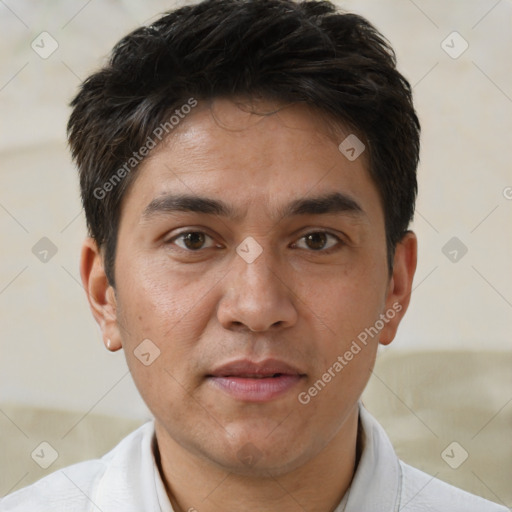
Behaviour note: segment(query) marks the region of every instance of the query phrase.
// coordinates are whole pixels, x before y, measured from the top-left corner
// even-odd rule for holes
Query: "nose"
[[[224,328],[231,330],[241,330],[248,329],[254,332],[263,332],[267,330],[290,327],[296,323],[298,315],[294,302],[296,297],[293,291],[293,282],[286,282],[286,273],[280,271],[278,263],[273,259],[270,249],[265,249],[257,259],[249,263],[238,255],[236,255],[231,268],[223,281],[225,292],[218,305],[217,314],[218,320]]]

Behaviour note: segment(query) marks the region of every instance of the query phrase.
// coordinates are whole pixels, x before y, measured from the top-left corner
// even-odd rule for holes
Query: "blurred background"
[[[0,304],[0,444],[12,444],[19,436],[27,446],[38,445],[16,414],[16,407],[54,409],[70,413],[62,434],[89,415],[111,415],[138,423],[150,417],[129,376],[122,352],[111,354],[103,347],[100,332],[89,311],[78,270],[80,246],[86,233],[76,172],[66,148],[65,127],[70,112],[68,105],[82,80],[104,63],[112,46],[126,33],[182,3],[159,0],[78,0],[68,1],[0,0]],[[381,358],[421,357],[431,370],[442,366],[443,376],[461,371],[439,357],[464,353],[476,389],[456,388],[459,395],[451,393],[448,411],[461,402],[491,408],[474,425],[484,425],[488,419],[490,440],[498,424],[511,431],[512,371],[495,366],[510,360],[512,317],[512,2],[508,0],[357,0],[337,2],[342,8],[364,15],[388,38],[397,53],[399,68],[414,87],[415,104],[423,127],[417,210],[413,227],[419,237],[419,262],[410,309],[394,342],[381,353]],[[512,474],[509,458],[507,467],[498,467],[486,481],[480,474],[477,492],[496,501],[512,500],[503,475]],[[0,495],[35,478],[39,473],[21,470],[20,474],[8,473],[0,484]],[[415,386],[435,406],[443,389],[430,390],[439,377],[432,377]],[[417,402],[393,388],[394,401],[417,413]],[[509,435],[508,445],[494,445],[494,451],[511,450]],[[375,410],[386,402],[374,398]],[[453,438],[438,441],[441,449]],[[478,378],[479,370],[492,378]],[[378,378],[390,389],[389,380]],[[26,465],[33,464],[28,453]]]

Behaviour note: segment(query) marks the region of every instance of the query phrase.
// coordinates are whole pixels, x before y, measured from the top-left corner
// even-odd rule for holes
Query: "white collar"
[[[362,427],[363,437],[363,448],[360,460],[350,487],[346,494],[348,498],[344,512],[397,512],[400,502],[401,484],[402,478],[400,462],[388,437],[384,430],[373,416],[364,407],[359,401],[359,416]],[[342,504],[340,504],[335,512],[343,512]]]
[[[125,512],[139,512],[143,511],[160,512],[173,512],[157,468],[153,454],[154,421],[150,421],[123,439],[119,445],[110,452],[102,459],[106,465],[106,469],[98,485],[96,493],[92,500],[99,510],[121,510]]]

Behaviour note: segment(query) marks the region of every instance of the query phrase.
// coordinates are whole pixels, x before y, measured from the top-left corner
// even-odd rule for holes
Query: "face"
[[[112,349],[123,347],[136,386],[156,418],[157,436],[176,443],[194,455],[232,472],[247,472],[246,455],[259,458],[258,470],[289,471],[314,458],[339,435],[347,419],[355,414],[356,405],[370,375],[379,341],[390,343],[406,306],[415,262],[412,249],[397,249],[396,273],[390,277],[387,266],[384,217],[379,194],[367,171],[365,154],[350,162],[337,147],[350,131],[333,138],[322,118],[304,106],[290,106],[266,116],[251,114],[228,100],[217,100],[210,106],[199,107],[183,120],[178,129],[143,162],[122,206],[115,266],[116,290],[106,287],[104,304],[95,311]],[[276,111],[277,105],[259,104],[258,110]]]

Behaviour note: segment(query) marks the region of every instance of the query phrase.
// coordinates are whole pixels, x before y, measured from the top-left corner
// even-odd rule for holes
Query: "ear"
[[[417,263],[417,240],[416,236],[412,231],[408,231],[397,245],[394,256],[393,271],[388,287],[385,304],[385,315],[388,320],[381,332],[379,342],[383,345],[387,345],[392,342],[395,336],[399,325],[408,307],[412,290],[412,285]]]
[[[117,321],[117,306],[114,288],[109,283],[104,268],[103,257],[99,248],[95,240],[87,237],[83,244],[81,253],[80,272],[82,281],[92,313],[94,317],[101,329],[104,343],[107,348],[112,351],[117,351],[122,347],[122,343]]]

